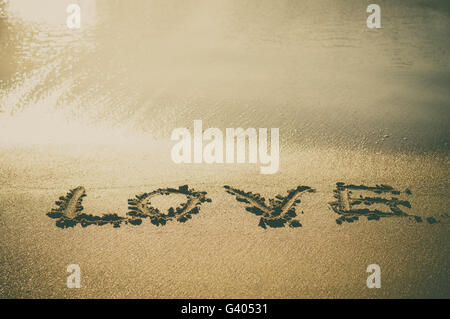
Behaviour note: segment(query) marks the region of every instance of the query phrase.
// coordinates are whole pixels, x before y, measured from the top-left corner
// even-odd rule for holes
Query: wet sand
[[[203,298],[307,298],[330,297],[349,298],[450,297],[449,266],[449,109],[449,8],[448,1],[382,1],[382,29],[373,30],[366,28],[366,3],[355,1],[182,1],[130,1],[79,0],[83,8],[83,28],[73,31],[65,26],[65,6],[70,0],[0,1],[0,298],[78,298],[82,297]],[[181,127],[192,129],[193,120],[202,120],[205,128],[280,128],[280,171],[272,175],[259,175],[259,164],[191,164],[175,165],[170,158],[170,132]],[[163,213],[174,207],[174,216],[151,219],[139,196],[146,193]],[[71,264],[81,265],[81,289],[66,288],[67,268]],[[368,264],[380,264],[382,289],[367,289]],[[212,202],[190,202],[183,210],[186,189],[203,193]],[[58,222],[60,206],[71,217],[86,214],[65,229]],[[360,194],[364,208],[383,210],[375,213],[351,208],[352,216],[338,213],[356,202]],[[371,197],[396,197],[401,211],[389,209],[383,201]],[[183,190],[152,198],[156,189]],[[377,186],[391,185],[394,191],[372,192]],[[347,201],[334,197],[343,192]]]

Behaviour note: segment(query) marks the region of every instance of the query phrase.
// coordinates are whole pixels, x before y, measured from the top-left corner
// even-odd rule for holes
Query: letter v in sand
[[[284,227],[287,222],[290,227],[302,227],[301,223],[297,220],[293,219],[297,216],[295,209],[296,204],[300,203],[302,201],[297,197],[306,192],[314,192],[316,191],[308,186],[299,186],[295,189],[289,190],[287,196],[278,195],[273,199],[269,199],[269,205],[266,204],[266,199],[259,194],[255,194],[251,192],[247,192],[228,186],[224,186],[227,193],[236,196],[237,201],[247,204],[246,210],[258,216],[261,216],[259,226],[265,229],[268,227]]]

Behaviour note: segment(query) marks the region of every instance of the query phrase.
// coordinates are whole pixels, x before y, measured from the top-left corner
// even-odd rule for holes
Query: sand
[[[0,298],[251,298],[449,298],[449,122],[449,1],[422,2],[382,1],[382,29],[366,28],[366,3],[356,1],[154,1],[79,0],[83,7],[83,26],[79,31],[66,28],[66,0],[14,1],[0,3]],[[183,126],[192,131],[193,120],[203,120],[203,128],[280,128],[280,170],[274,175],[261,175],[258,164],[174,164],[170,157],[172,131]],[[184,223],[161,215],[157,226],[154,219],[128,214],[142,204],[140,195],[150,193],[152,204],[163,213],[186,202],[185,193],[170,191],[170,195],[154,196],[157,189],[186,189],[185,185],[212,200],[199,203],[193,199],[182,213]],[[358,195],[399,199],[401,213],[385,216],[379,213],[341,216],[336,208],[350,206]],[[94,225],[63,228],[49,214],[70,190],[75,190],[65,208],[69,218],[83,212],[82,224],[94,218]],[[366,269],[371,263],[381,266],[381,289],[368,289]],[[80,265],[82,289],[67,289],[68,265]],[[390,211],[380,200],[365,200],[358,209],[370,208]],[[391,185],[394,192],[370,192],[378,185]],[[338,189],[337,182],[364,188]],[[282,215],[272,216],[269,198]],[[335,199],[336,190],[351,199]],[[106,213],[110,220],[100,227]],[[266,199],[263,206],[255,194]]]
[[[448,179],[438,179],[433,176],[447,176],[446,161],[438,158],[418,156],[379,155],[320,150],[306,150],[283,161],[280,173],[269,178],[259,174],[256,166],[234,168],[194,165],[188,169],[169,163],[170,174],[147,153],[141,153],[142,158],[127,158],[125,166],[120,159],[131,150],[104,149],[100,152],[63,154],[61,149],[48,147],[43,150],[3,149],[1,163],[8,177],[0,193],[1,225],[1,292],[3,297],[98,298],[104,297],[147,298],[306,298],[329,297],[349,298],[396,297],[448,297],[448,252],[449,223],[444,217],[439,224],[419,223],[403,217],[374,220],[361,219],[352,223],[336,224],[337,215],[328,204],[332,200],[336,181],[368,185],[383,183],[392,185],[401,190],[408,188],[413,193],[408,197],[413,208],[407,212],[424,217],[441,215],[448,207]],[[111,225],[61,229],[45,214],[55,206],[54,201],[74,186],[84,185],[87,195],[83,202],[84,211],[93,214],[115,213],[126,217],[128,197],[161,188],[185,185],[207,193],[212,202],[201,205],[200,212],[184,223],[170,221],[164,226],[156,226],[145,218],[140,226],[126,225],[116,228]],[[304,195],[296,208],[302,227],[264,228],[258,227],[259,218],[246,210],[244,205],[225,192],[224,185],[230,185],[248,191],[260,193],[269,198],[278,194],[286,195],[288,190],[299,185],[307,185],[315,188],[317,192]],[[66,288],[66,267],[70,264],[79,264],[82,272],[82,289]],[[367,266],[374,263],[380,265],[382,272],[382,289],[367,289]],[[121,167],[121,174],[112,174],[117,168],[107,164],[108,159]],[[181,198],[173,198],[174,207]]]

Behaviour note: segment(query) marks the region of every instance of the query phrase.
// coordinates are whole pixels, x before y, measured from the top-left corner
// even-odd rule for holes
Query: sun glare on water
[[[96,13],[96,0],[4,0],[6,3],[6,11],[8,16],[22,20],[24,23],[39,24],[56,27],[59,26],[65,26],[67,18],[69,15],[66,10],[70,4],[78,4],[81,9],[81,16],[82,26],[89,26],[95,23]]]

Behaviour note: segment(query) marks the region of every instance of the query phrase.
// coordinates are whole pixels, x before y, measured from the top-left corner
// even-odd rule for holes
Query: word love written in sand
[[[86,189],[80,186],[70,191],[56,201],[57,207],[51,210],[47,215],[52,218],[56,219],[56,226],[62,228],[74,227],[79,223],[83,228],[92,225],[100,225],[112,224],[115,228],[123,224],[140,225],[143,219],[149,219],[151,223],[157,226],[162,226],[171,221],[185,222],[200,212],[200,206],[206,202],[212,202],[206,196],[207,192],[198,192],[185,185],[178,188],[165,188],[142,194],[128,200],[129,210],[125,218],[115,214],[106,214],[99,216],[83,213],[82,199],[86,196]],[[409,201],[397,198],[402,193],[388,185],[381,185],[371,186],[347,184],[338,182],[334,191],[335,201],[329,203],[330,208],[339,216],[335,221],[339,226],[344,222],[352,223],[361,217],[365,217],[369,220],[378,220],[384,217],[405,217],[416,222],[423,222],[421,217],[407,214],[400,208],[411,208]],[[267,200],[258,193],[247,192],[228,186],[224,186],[226,192],[236,197],[237,201],[245,204],[245,210],[260,217],[258,225],[263,228],[272,227],[302,227],[301,223],[296,219],[297,215],[295,208],[297,204],[301,203],[300,196],[305,193],[312,193],[316,191],[308,186],[299,186],[295,189],[289,190],[286,196],[277,195],[274,199]],[[151,205],[150,199],[156,196],[166,195],[179,194],[186,196],[186,202],[175,208],[170,207],[165,214]],[[434,217],[429,217],[425,220],[431,224],[440,222]],[[407,189],[404,193],[411,196],[411,191]],[[449,215],[446,213],[440,216],[448,219]]]

